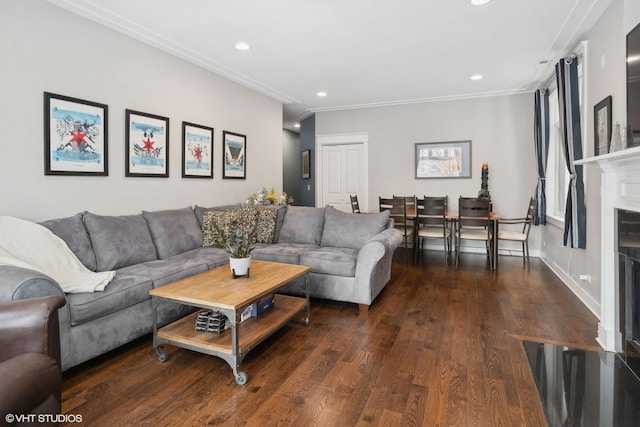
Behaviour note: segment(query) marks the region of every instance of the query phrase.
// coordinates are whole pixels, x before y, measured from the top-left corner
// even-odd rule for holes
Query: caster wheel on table
[[[235,380],[238,385],[245,385],[247,382],[248,378],[246,373],[241,371],[240,373],[239,371],[235,379]]]
[[[168,355],[161,349],[158,347],[156,350],[158,361],[163,363],[164,362],[168,359]]]

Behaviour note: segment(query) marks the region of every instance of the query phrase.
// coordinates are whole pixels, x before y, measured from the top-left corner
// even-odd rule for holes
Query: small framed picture
[[[108,105],[50,93],[44,91],[45,175],[87,175],[108,176]]]
[[[304,150],[302,153],[302,164],[301,168],[302,172],[302,178],[305,179],[309,179],[310,177],[310,150]]]
[[[182,178],[213,178],[213,151],[214,129],[210,127],[203,126],[182,121],[182,150],[183,154],[182,173]]]
[[[594,106],[594,155],[596,156],[606,154],[609,152],[612,132],[612,97],[608,96],[600,102]]]
[[[126,131],[125,146],[126,158],[125,177],[169,177],[168,165],[169,159],[169,118],[137,111],[126,109]]]
[[[246,136],[244,135],[227,131],[223,131],[223,179],[246,179]]]

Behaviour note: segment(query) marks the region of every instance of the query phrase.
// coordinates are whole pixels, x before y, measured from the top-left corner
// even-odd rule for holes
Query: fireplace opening
[[[631,369],[640,377],[640,212],[617,209],[616,213],[617,219],[617,236],[619,289],[620,301],[619,306],[621,331],[623,339],[623,357]]]

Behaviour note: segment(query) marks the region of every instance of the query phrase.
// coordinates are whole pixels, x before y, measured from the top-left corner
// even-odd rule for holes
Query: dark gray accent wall
[[[294,204],[298,204],[300,199],[301,179],[301,164],[300,135],[296,132],[285,129],[283,131],[283,191],[294,199]]]
[[[315,167],[315,158],[316,154],[315,149],[316,121],[315,114],[301,121],[300,134],[300,157],[303,150],[310,150],[310,179],[301,179],[300,192],[300,201],[295,205],[308,206],[315,206],[315,178],[316,174]]]

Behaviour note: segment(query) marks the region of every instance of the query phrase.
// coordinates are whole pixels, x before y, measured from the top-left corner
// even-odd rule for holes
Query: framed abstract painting
[[[44,103],[45,175],[87,175],[108,176],[108,105],[71,97],[44,92]]]
[[[213,152],[214,130],[213,128],[186,122],[182,122],[182,150],[183,154],[182,173],[182,178],[213,178]]]
[[[169,177],[168,165],[169,159],[169,118],[127,109],[125,111],[126,119],[125,124],[126,128],[125,147],[126,158],[125,177]]]

